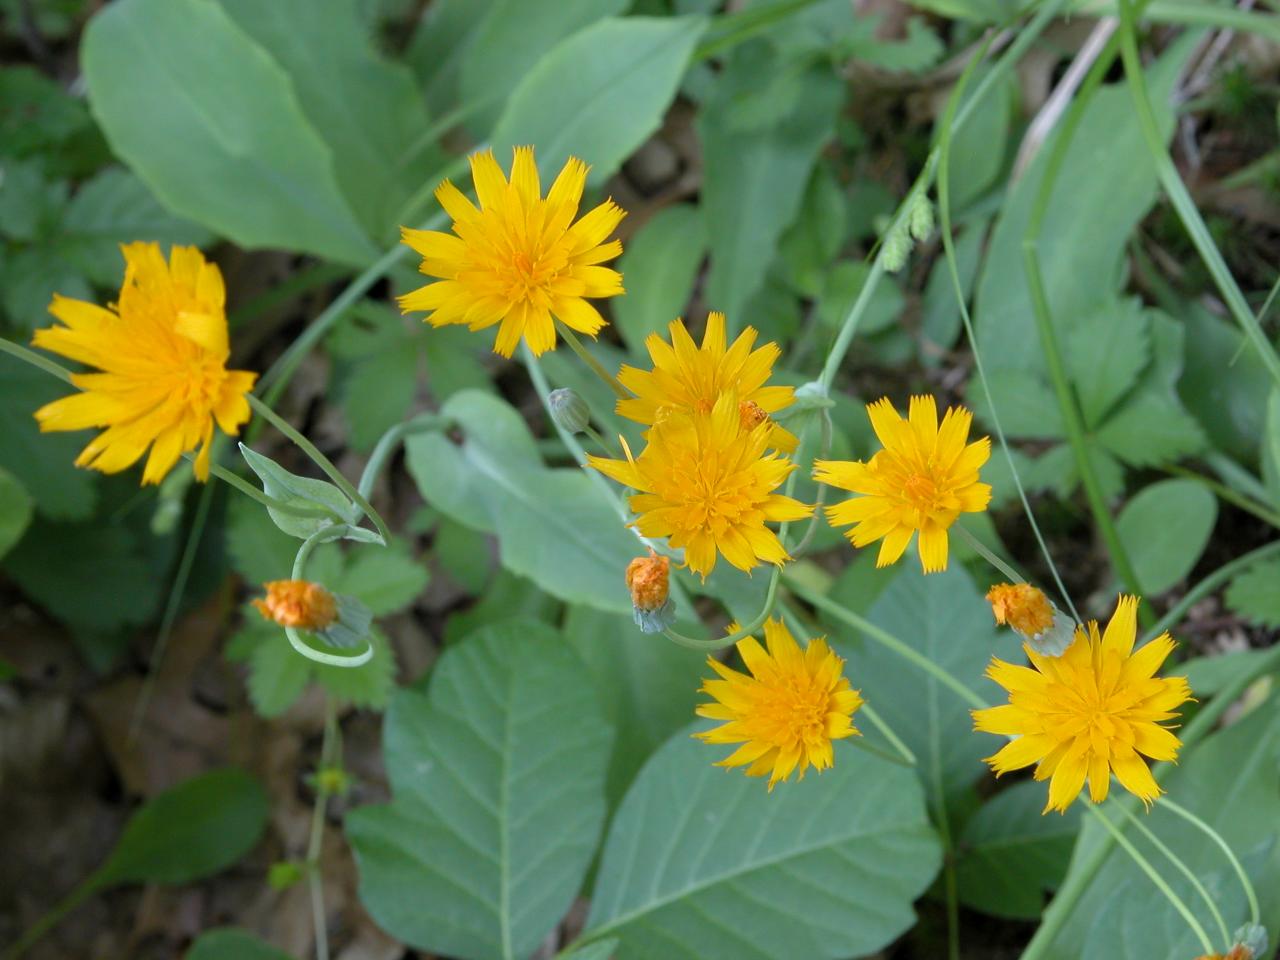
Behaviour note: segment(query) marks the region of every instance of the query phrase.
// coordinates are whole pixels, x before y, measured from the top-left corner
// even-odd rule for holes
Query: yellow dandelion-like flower
[[[1125,788],[1149,805],[1162,792],[1150,772],[1145,757],[1162,761],[1175,761],[1181,742],[1163,723],[1177,718],[1176,709],[1192,697],[1185,677],[1161,678],[1154,676],[1175,645],[1166,632],[1134,652],[1138,599],[1121,595],[1116,611],[1101,637],[1096,620],[1076,630],[1074,640],[1061,657],[1046,657],[1023,645],[1034,669],[993,658],[986,675],[1010,692],[1010,704],[972,711],[977,730],[1016,738],[987,760],[997,775],[1036,764],[1034,778],[1050,781],[1046,810],[1064,812],[1088,780],[1091,801],[1101,803],[1107,796],[1112,772]]]
[[[769,775],[769,790],[797,770],[801,780],[810,765],[820,772],[833,765],[832,741],[860,734],[851,721],[853,714],[864,701],[843,674],[843,660],[832,652],[823,638],[812,638],[804,652],[780,620],[768,620],[764,626],[767,651],[751,636],[735,645],[751,675],[742,674],[709,656],[708,663],[721,678],[704,680],[701,690],[715,701],[697,706],[697,714],[726,723],[695,736],[710,744],[743,744],[729,756],[715,765],[726,767],[747,766],[747,776]]]
[[[100,370],[71,376],[82,392],[45,405],[34,413],[43,432],[105,427],[80,454],[75,464],[113,474],[130,467],[150,448],[142,483],[159,483],[183,454],[201,447],[194,464],[196,477],[203,481],[209,474],[210,443],[215,423],[232,436],[251,414],[245,395],[253,386],[257,374],[225,369],[229,354],[224,285],[219,269],[193,247],[173,247],[167,265],[156,243],[133,243],[122,246],[126,268],[118,304],[106,308],[55,294],[49,310],[61,324],[37,330],[32,344]]]
[[[315,630],[320,630],[334,624],[339,618],[338,604],[336,597],[320,584],[302,580],[281,580],[264,583],[265,598],[251,600],[252,604],[264,618],[281,626]]]
[[[736,568],[749,571],[760,563],[780,564],[790,558],[776,533],[764,524],[768,522],[798,520],[811,514],[813,508],[774,491],[796,466],[775,452],[766,454],[771,427],[762,423],[751,429],[743,429],[737,396],[727,392],[716,403],[710,413],[675,412],[654,425],[648,433],[648,444],[640,456],[623,461],[590,456],[589,464],[619,482],[640,492],[630,498],[630,509],[638,515],[634,525],[646,537],[669,537],[672,547],[685,549],[686,565],[705,578],[715,567],[718,553]]]
[[[828,521],[835,527],[856,524],[846,535],[856,548],[883,539],[877,559],[877,567],[892,564],[903,554],[914,533],[919,532],[919,552],[925,573],[946,570],[948,557],[948,529],[961,513],[985,511],[991,496],[991,486],[979,481],[979,469],[990,456],[990,441],[985,437],[973,443],[967,443],[972,414],[962,407],[948,408],[940,426],[933,396],[912,396],[908,420],[903,420],[886,397],[867,406],[872,425],[884,448],[867,462],[815,461],[815,478],[824,483],[862,495],[827,508]]]
[[[740,399],[740,413],[747,428],[768,420],[771,426],[769,445],[784,452],[793,452],[799,444],[795,436],[768,418],[794,402],[794,390],[791,386],[766,385],[781,351],[773,341],[753,350],[758,332],[749,326],[727,347],[725,314],[710,312],[700,348],[696,346],[680,318],[669,324],[670,343],[654,332],[645,341],[654,367],[649,371],[623,364],[617,379],[636,396],[618,401],[615,409],[622,416],[642,424],[653,425],[665,411],[709,412],[723,392],[734,392]]]
[[[575,221],[589,167],[576,158],[570,158],[543,199],[532,147],[516,147],[509,182],[490,150],[470,157],[479,209],[447,179],[434,194],[453,221],[453,234],[402,228],[402,241],[423,256],[420,272],[441,279],[398,298],[403,312],[426,311],[431,325],[466,324],[473,331],[500,324],[494,350],[509,358],[522,337],[536,356],[556,347],[554,319],[592,337],[607,323],[586,298],[612,297],[623,293],[621,273],[599,265],[622,254],[620,240],[606,241],[626,213],[609,199]]]

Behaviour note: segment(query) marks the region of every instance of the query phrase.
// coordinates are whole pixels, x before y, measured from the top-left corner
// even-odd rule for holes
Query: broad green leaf
[[[407,443],[408,465],[422,494],[433,506],[475,529],[497,533],[501,563],[512,572],[527,577],[556,597],[626,614],[632,610],[623,580],[626,564],[638,554],[641,546],[597,484],[580,469],[546,469],[522,420],[505,402],[485,394],[467,390],[454,396],[441,411],[459,424],[466,439],[460,448],[447,438],[428,434],[412,438]]]
[[[412,556],[405,541],[394,540],[386,547],[373,546],[353,549],[346,556],[345,568],[331,587],[337,592],[350,594],[362,601],[375,616],[386,616],[400,611],[411,605],[426,587],[429,577],[426,566]]]
[[[0,235],[19,241],[32,241],[50,230],[67,200],[68,187],[65,181],[50,182],[46,179],[43,161],[37,158],[29,160],[6,160],[0,164]]]
[[[1180,406],[1175,397],[1142,388],[1131,398],[1096,431],[1096,439],[1119,458],[1132,466],[1147,466],[1170,463],[1200,450],[1204,444],[1204,437],[1196,421]]]
[[[1065,874],[1080,826],[1080,805],[1072,806],[1064,816],[1044,816],[1045,784],[1023,780],[990,798],[966,824],[958,840],[960,852],[956,879],[961,901],[967,906],[998,917],[1034,920],[1043,912],[1046,892],[1054,890]]]
[[[554,3],[531,3],[526,0],[496,0],[478,24],[460,68],[460,100],[477,108],[468,119],[468,126],[481,135],[492,129],[502,112],[503,102],[530,72],[564,39],[603,18],[623,14],[629,0],[558,0]]]
[[[1212,438],[1214,446],[1247,464],[1255,463],[1259,453],[1257,440],[1263,434],[1268,394],[1271,388],[1270,375],[1255,349],[1240,349],[1243,336],[1238,329],[1194,302],[1187,302],[1181,316],[1185,339],[1186,367],[1176,386],[1182,401]]]
[[[1280,504],[1280,386],[1273,386],[1269,392],[1266,404],[1265,430],[1259,455],[1265,486],[1273,503]]]
[[[1130,93],[1121,85],[1102,88],[1090,102],[1066,152],[1040,232],[1039,257],[1048,299],[1062,343],[1072,340],[1077,320],[1114,296],[1121,284],[1123,259],[1130,234],[1156,199],[1157,183],[1153,162],[1134,121]],[[1025,274],[1022,245],[1029,217],[1059,132],[1045,142],[1033,163],[1012,187],[994,232],[976,295],[975,321],[984,359],[991,370],[1014,368],[1036,373],[1046,369],[1038,337],[1030,320],[1033,315]],[[1166,136],[1172,129],[1172,114],[1166,102],[1190,47],[1182,41],[1169,49],[1151,69],[1147,78],[1153,102]]]
[[[288,954],[278,950],[245,931],[233,928],[223,928],[208,931],[200,935],[185,955],[184,960],[293,960]]]
[[[0,467],[0,559],[21,539],[31,520],[34,508],[33,500],[19,480],[6,470]]]
[[[1024,0],[912,0],[913,6],[936,13],[947,18],[973,21],[983,23],[1003,24],[1011,22],[1025,6]]]
[[[560,42],[526,74],[511,94],[490,138],[496,151],[505,161],[514,145],[533,144],[537,146],[539,169],[548,174],[558,171],[570,155],[593,166],[587,182],[600,184],[659,127],[707,21],[701,17],[644,18],[603,18]]]
[[[18,157],[44,154],[54,160],[54,148],[93,125],[82,102],[69,95],[59,85],[32,66],[23,65],[0,69],[0,153]]]
[[[460,74],[462,66],[466,61],[478,29],[498,0],[435,0],[426,9],[410,42],[406,55],[407,62],[421,82],[430,111],[442,113],[458,105]]]
[[[945,256],[939,257],[932,268],[926,285],[922,307],[921,330],[921,360],[928,366],[936,366],[945,361],[946,354],[957,341],[962,327],[962,319]],[[985,220],[968,223],[955,242],[957,266],[966,301],[971,297],[981,259],[989,221]],[[971,391],[968,396],[972,399],[982,391]]]
[[[449,646],[486,626],[502,623],[513,618],[533,620],[553,624],[559,621],[561,614],[561,604],[531,581],[500,568],[477,601],[465,610],[451,615],[445,625],[444,642]]]
[[[618,734],[611,758],[606,788],[611,808],[615,807],[642,764],[655,749],[688,723],[697,702],[700,680],[709,669],[704,654],[677,646],[664,638],[642,634],[629,615],[610,614],[583,606],[571,607],[563,628],[567,639],[587,665],[608,716]],[[685,634],[696,635],[696,631],[683,624],[677,626]]]
[[[1262,923],[1273,931],[1280,922],[1280,795],[1275,773],[1280,759],[1280,701],[1274,695],[1238,722],[1186,752],[1162,784],[1172,798],[1210,824],[1241,858],[1261,899]],[[1163,898],[1125,852],[1114,846],[1043,957],[1047,960],[1069,960],[1098,955],[1095,948],[1104,943],[1107,960],[1185,960],[1199,951],[1185,923],[1166,917],[1156,898]],[[1174,815],[1163,811],[1158,800],[1144,822],[1203,880],[1223,911],[1229,931],[1248,919],[1239,885],[1214,841]],[[1108,835],[1088,815],[1071,864],[1074,872]],[[1215,928],[1202,903],[1171,869],[1164,875],[1209,931]],[[1168,862],[1112,810],[1110,814],[1152,864]]]
[[[863,288],[871,268],[862,261],[842,261],[834,266],[826,275],[818,310],[818,318],[832,331],[839,330]],[[885,330],[897,323],[905,305],[905,298],[898,284],[890,277],[882,278],[872,295],[860,321],[858,332],[865,335]]]
[[[813,960],[871,955],[914,924],[913,902],[934,877],[940,863],[940,849],[926,816],[921,790],[913,772],[838,742],[833,769],[767,792],[764,781],[712,765],[731,748],[707,746],[689,736],[697,726],[677,732],[645,765],[613,820],[600,865],[585,934],[591,938],[618,937],[617,960],[742,960],[783,957],[789,960]]]
[[[94,876],[93,884],[96,889],[123,883],[185,884],[219,872],[240,860],[256,844],[266,825],[269,808],[265,791],[255,779],[239,769],[226,768],[195,777],[149,800],[133,815],[110,857]]]
[[[734,127],[732,109],[738,95],[753,83],[768,48],[750,44],[735,50],[699,117],[698,130],[703,146],[704,172],[702,202],[711,250],[711,267],[708,279],[708,304],[726,313],[731,330],[742,328],[741,311],[763,283],[766,269],[776,256],[779,239],[798,214],[807,181],[821,146],[832,136],[845,85],[825,67],[813,67],[801,76],[800,100],[805,106],[765,129],[745,131]]]
[[[237,649],[228,651],[228,659],[245,659],[249,667],[248,690],[255,709],[263,717],[279,716],[293,705],[312,681],[320,683],[331,695],[356,707],[378,710],[385,708],[394,689],[396,661],[387,639],[375,629],[369,638],[375,653],[368,662],[357,667],[340,667],[318,664],[301,655],[291,647],[280,628],[267,622],[249,619],[243,630],[232,640]],[[314,637],[309,637],[308,642],[319,649],[341,655],[343,651],[330,647]],[[246,618],[257,616],[255,612],[246,611]]]
[[[1252,672],[1268,651],[1264,649],[1245,649],[1192,658],[1179,664],[1171,671],[1185,676],[1194,694],[1200,698],[1215,695],[1239,677]],[[1273,578],[1280,574],[1280,569],[1272,569],[1269,573]],[[1275,607],[1274,589],[1268,599]],[[1228,590],[1228,604],[1234,607]]]
[[[985,773],[981,759],[993,752],[990,737],[973,731],[969,711],[971,705],[917,666],[846,627],[838,627],[830,635],[838,651],[847,658],[847,676],[915,754],[928,803],[935,816],[944,816],[960,793]],[[954,562],[943,572],[924,576],[914,558],[905,564],[867,612],[867,618],[906,643],[981,695],[993,695],[999,690],[982,675],[993,652],[1013,660],[1018,648],[1011,631],[996,631],[988,605],[963,566]],[[863,729],[868,736],[878,736],[874,731]]]
[[[820,162],[813,168],[802,202],[800,215],[780,240],[780,253],[795,286],[804,296],[815,297],[822,291],[824,274],[839,252],[844,240],[847,217],[843,187],[828,163]]]
[[[988,405],[986,392],[976,382],[969,393],[977,418],[988,424],[993,424],[991,410],[993,406],[1006,435],[1022,439],[1063,439],[1066,435],[1061,409],[1052,388],[1042,377],[1027,371],[1005,369],[994,371],[989,377],[990,401]]]
[[[1231,610],[1246,617],[1255,624],[1270,627],[1280,626],[1280,561],[1274,560],[1256,565],[1233,580],[1226,594],[1226,603]]]
[[[1086,424],[1092,426],[1100,424],[1113,407],[1134,385],[1149,359],[1148,321],[1137,298],[1109,300],[1079,320],[1065,351],[1068,370]]]
[[[245,247],[283,247],[362,266],[377,254],[340,190],[330,151],[305,116],[287,72],[216,4],[205,0],[117,0],[94,16],[85,32],[81,55],[93,110],[115,152],[142,178],[168,208],[210,228]]]
[[[379,352],[354,364],[343,378],[341,388],[341,403],[349,431],[351,446],[362,452],[370,452],[384,433],[404,420],[412,407],[418,387],[418,345],[413,339],[404,338],[391,349]]]
[[[0,391],[0,468],[6,469],[31,493],[40,514],[59,521],[84,519],[92,514],[97,498],[95,473],[75,467],[74,461],[90,436],[88,432],[65,433],[41,433],[33,415],[40,406],[66,395],[71,389],[44,372],[6,355],[0,360],[4,389]]]
[[[1019,109],[1020,87],[1014,78],[1006,77],[995,84],[988,95],[978,104],[963,127],[959,128],[953,136],[950,169],[950,202],[954,213],[964,211],[965,207],[991,189],[1006,166],[1008,150],[1014,119]],[[970,91],[985,79],[986,69],[980,68],[970,79]]]
[[[434,535],[431,546],[440,572],[448,581],[461,587],[472,596],[480,595],[493,574],[495,559],[489,538],[483,534],[447,517],[442,517]]]
[[[511,621],[479,631],[443,653],[432,674],[427,694],[403,689],[394,698],[384,726],[385,760],[394,795],[390,805],[360,808],[347,815],[346,832],[359,865],[361,901],[382,928],[413,947],[474,960],[514,960],[530,955],[559,921],[577,893],[594,852],[605,813],[604,780],[612,732],[592,689],[590,673],[555,631],[535,621]]]
[[[295,538],[283,532],[271,521],[264,507],[248,498],[236,495],[228,503],[225,529],[226,547],[232,568],[253,587],[274,580],[288,579],[299,544]]]
[[[665,334],[667,324],[685,313],[707,246],[706,230],[699,208],[686,204],[676,204],[661,210],[633,235],[617,265],[626,279],[627,294],[613,301],[613,312],[618,331],[632,352],[639,357],[646,357],[643,346],[645,338],[651,333]]]
[[[1213,495],[1194,481],[1186,479],[1170,479],[1147,486],[1124,506],[1116,521],[1117,533],[1129,556],[1145,596],[1152,597],[1162,593],[1187,575],[1195,565],[1208,542],[1217,517],[1217,502]]]
[[[285,70],[307,121],[331,152],[337,179],[348,202],[369,235],[380,242],[389,238],[405,201],[438,166],[441,156],[432,149],[413,152],[415,141],[429,122],[410,70],[383,58],[376,50],[353,0],[327,0],[320,13],[312,0],[218,0],[233,20]]]
[[[240,443],[239,449],[247,464],[261,480],[266,494],[284,503],[294,506],[328,510],[331,515],[314,517],[289,514],[271,507],[266,508],[268,514],[279,529],[293,536],[304,540],[323,529],[340,522],[351,514],[353,505],[335,485],[327,481],[303,477],[291,473],[269,458]]]
[[[563,960],[610,960],[614,957],[618,944],[617,939],[610,939],[588,944],[567,954],[563,954]]]

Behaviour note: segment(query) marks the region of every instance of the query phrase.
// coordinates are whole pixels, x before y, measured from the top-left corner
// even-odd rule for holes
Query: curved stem
[[[56,362],[40,354],[36,351],[0,337],[0,352],[5,352],[54,376],[69,384],[74,385],[71,372]]]
[[[569,347],[614,393],[620,399],[630,399],[633,395],[611,374],[590,354],[571,328],[557,319],[556,326],[562,338]]]
[[[363,496],[315,445],[278,415],[261,399],[251,393],[246,395],[251,407],[302,450],[342,491],[360,510],[374,522],[385,544],[390,541],[390,532],[383,520]]]
[[[1190,590],[1162,617],[1146,631],[1143,641],[1145,643],[1164,632],[1182,619],[1191,607],[1231,578],[1238,572],[1264,560],[1280,554],[1280,541],[1274,541],[1237,558],[1224,565],[1205,577]]]
[[[790,590],[816,608],[898,654],[914,664],[975,708],[981,709],[989,706],[982,697],[937,664],[903,641],[882,628],[807,586],[795,578],[788,576],[787,580]]]
[[[427,413],[389,428],[377,442],[363,471],[357,489],[359,494],[367,498],[371,495],[373,485],[386,462],[400,443],[409,436],[428,431],[449,429],[451,422],[438,414]]]
[[[823,514],[823,509],[828,491],[827,485],[819,483],[812,516],[802,537],[790,551],[793,559],[799,558],[808,547],[814,537]],[[824,459],[829,456],[832,442],[833,427],[828,407],[822,407],[819,412],[821,433],[820,456]]]
[[[757,616],[737,631],[722,638],[712,638],[704,641],[688,637],[669,627],[662,632],[669,639],[683,647],[704,652],[711,652],[728,647],[752,635],[761,628],[771,614],[776,603],[782,569],[780,565],[775,567],[771,573],[765,599],[761,609]]]
[[[889,725],[869,703],[864,701],[859,711],[893,747],[897,755],[888,757],[894,762],[911,767],[918,766],[918,759],[913,752],[892,729]],[[867,746],[863,737],[853,738],[854,745]],[[872,751],[882,756],[889,756],[879,751]]]
[[[1242,885],[1249,905],[1251,922],[1256,925],[1261,923],[1259,901],[1255,890],[1244,868],[1230,847],[1216,829],[1189,810],[1163,795],[1158,802],[1160,808],[1166,809],[1194,825],[1210,838],[1222,851],[1230,863]],[[1227,941],[1230,945],[1231,939],[1228,935]]]
[[[1157,888],[1168,899],[1185,921],[1199,940],[1205,954],[1214,954],[1213,946],[1201,924],[1187,906],[1168,885],[1151,864],[1096,805],[1090,803],[1087,808],[1103,825],[1117,844],[1121,846]]]
[[[1223,942],[1229,950],[1233,940],[1222,915],[1215,902],[1191,868],[1166,845],[1158,837],[1127,804],[1116,804],[1122,813],[1131,824],[1189,881],[1193,888],[1205,902],[1219,930]]]
[[[296,652],[314,662],[344,668],[352,668],[360,666],[372,659],[375,652],[372,641],[366,637],[366,649],[360,653],[350,656],[330,654],[316,650],[306,643],[297,628],[288,625],[283,629],[290,644]],[[305,569],[311,553],[320,544],[340,539],[351,529],[348,524],[336,524],[321,529],[314,533],[302,543],[296,555],[291,573],[291,580],[305,580]]]
[[[981,556],[1012,583],[1025,583],[1029,582],[1026,577],[1021,574],[978,540],[976,536],[958,521],[954,527],[968,546]]]

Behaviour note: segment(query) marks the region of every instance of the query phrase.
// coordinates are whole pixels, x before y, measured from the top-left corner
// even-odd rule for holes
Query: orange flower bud
[[[282,580],[265,583],[266,599],[256,599],[251,602],[266,620],[270,620],[282,626],[314,630],[321,630],[335,623],[338,618],[337,602],[333,594],[319,584],[301,580]]]
[[[1015,584],[999,584],[992,587],[985,598],[991,603],[996,623],[1009,626],[1024,638],[1037,653],[1053,657],[1060,656],[1073,641],[1076,625],[1072,619],[1061,614],[1043,591],[1027,583]]]
[[[648,557],[639,557],[632,560],[628,565],[625,576],[627,586],[630,592],[633,604],[638,610],[651,611],[660,608],[668,600],[670,560],[666,557],[657,555],[651,548]]]

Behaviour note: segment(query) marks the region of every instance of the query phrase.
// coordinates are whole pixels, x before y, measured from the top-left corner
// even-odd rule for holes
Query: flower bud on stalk
[[[548,403],[553,421],[562,429],[571,434],[583,433],[590,424],[590,411],[585,401],[573,389],[561,388],[553,391],[548,395]]]
[[[1026,640],[1029,646],[1038,654],[1051,657],[1061,656],[1073,640],[1076,625],[1072,619],[1062,614],[1043,592],[1030,584],[999,584],[992,587],[985,598],[991,603],[997,624],[1009,626]]]
[[[648,556],[635,558],[628,565],[625,576],[627,586],[631,595],[635,622],[644,633],[657,633],[662,631],[674,621],[674,606],[669,598],[669,558],[657,555],[651,548]]]

